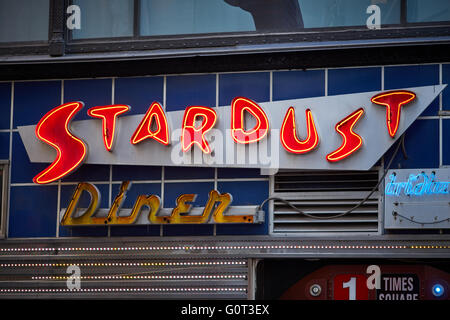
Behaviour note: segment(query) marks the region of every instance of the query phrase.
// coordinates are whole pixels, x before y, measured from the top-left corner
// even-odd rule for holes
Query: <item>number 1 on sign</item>
[[[343,282],[343,288],[349,288],[349,300],[356,300],[356,277],[351,277],[349,281],[345,282]]]
[[[366,276],[362,274],[337,274],[334,278],[334,289],[333,298],[336,300],[368,300],[368,290],[366,284]]]

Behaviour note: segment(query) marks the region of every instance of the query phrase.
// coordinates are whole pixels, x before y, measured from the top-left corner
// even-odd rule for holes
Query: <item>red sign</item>
[[[357,274],[340,274],[335,276],[333,280],[334,296],[334,300],[368,300],[368,289],[366,285],[367,280],[365,275]]]
[[[50,166],[36,176],[33,181],[39,184],[49,183],[62,178],[76,169],[85,159],[87,152],[87,144],[70,132],[70,123],[75,114],[80,111],[83,105],[81,102],[70,102],[57,107],[46,114],[38,123],[35,130],[36,135],[39,139],[57,150],[57,157]],[[249,144],[258,142],[268,134],[269,128],[269,120],[265,112],[256,102],[244,97],[237,97],[231,103],[231,135],[234,142],[241,144]],[[185,111],[182,124],[181,142],[183,152],[187,152],[195,146],[201,149],[203,153],[208,154],[212,152],[205,135],[209,131],[216,125],[217,115],[214,109],[204,106],[189,106]],[[313,115],[310,109],[306,110],[307,127],[308,135],[304,140],[298,138],[296,129],[294,108],[290,107],[287,111],[280,132],[281,143],[287,152],[295,154],[301,154],[308,153],[318,147],[320,139],[316,128]],[[135,145],[148,138],[153,139],[165,146],[170,146],[170,130],[165,112],[159,103],[153,102],[146,113],[130,139],[130,144]],[[334,151],[326,155],[326,159],[331,163],[340,161],[354,154],[363,145],[363,140],[355,130],[356,125],[365,112],[363,108],[359,108],[338,122],[335,126],[335,130],[342,138],[342,144]],[[400,121],[401,107],[414,99],[416,94],[408,91],[398,90],[376,95],[371,99],[373,103],[386,106],[387,128],[390,136],[394,137]],[[131,107],[124,105],[109,105],[90,108],[87,113],[92,117],[102,119],[102,136],[106,150],[114,153],[114,141],[117,133],[116,127],[121,115],[127,112]],[[245,112],[257,121],[253,128],[249,129],[245,127]]]

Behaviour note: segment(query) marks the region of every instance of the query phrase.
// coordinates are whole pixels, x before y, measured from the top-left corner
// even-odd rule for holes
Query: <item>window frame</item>
[[[286,32],[260,32],[256,31],[238,32],[205,33],[187,34],[161,35],[144,36],[140,35],[141,0],[133,0],[134,4],[133,27],[133,35],[124,37],[109,37],[97,38],[73,39],[71,34],[72,32],[66,28],[66,39],[69,44],[88,44],[94,42],[109,42],[113,41],[122,42],[125,46],[127,40],[131,42],[138,42],[147,41],[147,46],[154,42],[160,42],[164,41],[176,43],[180,39],[184,42],[180,47],[173,44],[168,45],[173,48],[194,47],[196,43],[198,47],[204,47],[206,42],[217,42],[216,39],[224,41],[228,40],[237,44],[241,44],[242,39],[250,37],[266,37],[266,44],[268,39],[274,39],[285,36],[299,38],[309,41],[310,38],[319,37],[328,40],[336,40],[337,34],[346,31],[351,34],[355,31],[366,31],[366,33],[374,33],[375,30],[369,30],[365,25],[311,28],[306,28],[302,31]],[[372,38],[383,38],[383,33],[387,33],[389,38],[389,32],[397,30],[412,27],[416,29],[420,27],[440,26],[445,27],[450,26],[450,21],[436,22],[407,22],[407,0],[400,0],[400,24],[385,24],[382,29],[377,30],[381,35],[376,35]],[[418,30],[413,30],[410,32],[405,32],[405,35],[416,35]],[[163,45],[159,44],[148,49],[157,49]],[[359,34],[351,40],[361,39],[361,35]],[[372,35],[363,36],[364,39],[370,39]],[[73,4],[73,0],[66,0],[69,5]]]
[[[0,239],[6,238],[6,228],[8,208],[9,190],[8,186],[9,174],[9,160],[0,160],[0,169],[2,173],[0,181],[1,187],[0,191],[1,195],[0,212]]]
[[[7,42],[0,42],[0,49],[2,49],[2,47],[21,47],[25,46],[30,47],[47,47],[52,35],[52,26],[51,24],[53,11],[52,6],[52,1],[54,0],[48,0],[49,2],[49,13],[48,17],[49,21],[48,26],[48,39],[46,40],[21,41]]]
[[[334,42],[342,42],[350,44],[363,40],[387,40],[399,38],[411,38],[411,42],[418,43],[424,42],[423,38],[450,36],[450,21],[436,22],[407,23],[407,0],[401,0],[400,17],[400,24],[390,25],[383,25],[382,29],[369,29],[365,26],[343,27],[309,28],[301,31],[268,33],[255,31],[249,32],[168,35],[152,36],[139,36],[140,20],[140,0],[134,0],[134,7],[133,36],[122,37],[73,39],[70,31],[66,26],[66,8],[74,2],[70,0],[50,0],[49,31],[49,41],[0,43],[0,55],[27,55],[46,54],[52,56],[62,56],[66,54],[84,54],[101,52],[110,53],[124,51],[155,50],[172,50],[174,55],[184,50],[196,50],[209,49],[208,54],[220,53],[222,47],[233,47],[236,53],[246,53],[247,48],[236,48],[236,46],[259,46],[259,50],[269,49],[280,44],[304,44],[327,41]],[[333,46],[342,47],[342,43]]]

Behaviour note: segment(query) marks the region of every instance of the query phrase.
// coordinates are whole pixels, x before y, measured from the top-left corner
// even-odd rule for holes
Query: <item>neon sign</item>
[[[436,181],[436,176],[433,172],[429,175],[423,172],[416,175],[410,173],[408,180],[404,182],[396,182],[397,177],[396,174],[391,174],[389,177],[390,181],[386,185],[385,190],[385,194],[389,196],[399,196],[403,193],[404,195],[411,196],[420,196],[438,194],[449,194],[449,189],[450,181]]]
[[[144,117],[136,130],[133,134],[130,140],[131,144],[135,145],[144,140],[148,138],[153,139],[166,146],[170,145],[169,138],[169,127],[168,123],[167,118],[161,106],[158,102],[153,102],[147,111]],[[152,126],[153,120],[157,126],[156,130],[152,130]]]
[[[280,137],[283,147],[288,151],[295,154],[303,154],[311,151],[316,148],[319,143],[319,138],[312,114],[311,110],[308,109],[305,111],[307,120],[307,130],[308,134],[306,139],[302,141],[298,139],[295,121],[295,111],[293,107],[290,107],[287,112],[284,119],[281,129],[280,133]]]
[[[83,106],[82,102],[70,102],[62,105],[48,112],[37,124],[35,133],[37,137],[57,150],[57,154],[55,159],[52,164],[33,178],[33,182],[37,184],[45,184],[59,179],[74,171],[85,159],[87,152],[87,148],[84,142],[79,138],[72,134],[69,128],[70,121]]]
[[[353,113],[336,124],[335,130],[343,137],[343,141],[341,147],[326,156],[326,159],[331,162],[339,161],[349,156],[359,149],[362,145],[363,141],[361,137],[353,131],[353,128],[357,122],[364,113],[364,109],[360,108]]]
[[[144,115],[125,115],[130,107],[123,105],[95,106],[88,109],[87,114],[97,119],[72,122],[74,115],[82,110],[83,104],[79,102],[66,103],[51,110],[34,126],[22,126],[18,128],[31,162],[51,163],[45,170],[37,174],[33,181],[38,184],[50,183],[62,178],[73,172],[83,163],[118,165],[199,166],[306,169],[345,170],[366,170],[372,167],[381,156],[392,144],[399,133],[403,133],[443,89],[445,85],[404,89],[379,93],[375,92],[258,103],[244,97],[235,97],[229,106],[212,108],[205,106],[189,106],[184,110],[166,112],[160,103],[152,102]],[[265,148],[269,162],[245,163],[237,161],[236,152],[256,150],[261,154],[261,148]],[[194,162],[197,149],[205,160]],[[101,119],[101,133],[92,123]],[[377,105],[386,106],[386,113],[380,111]],[[272,163],[272,152],[276,153],[277,161]],[[56,158],[47,146],[57,150]],[[407,106],[400,121],[401,109]],[[178,153],[181,160],[174,160]],[[394,139],[383,139],[384,135]],[[421,98],[415,99],[418,94]]]
[[[212,108],[200,106],[191,106],[186,109],[183,120],[182,134],[181,138],[182,142],[182,150],[186,152],[195,144],[205,153],[207,154],[211,152],[211,148],[205,138],[205,134],[214,127],[217,117],[216,112]],[[203,118],[202,122],[200,126],[196,126],[196,121],[199,116]]]
[[[401,111],[402,106],[403,106],[415,99],[416,95],[415,93],[408,91],[397,90],[395,91],[390,91],[385,93],[381,93],[373,97],[372,97],[371,101],[376,104],[386,106],[386,123],[389,134],[393,138],[397,132],[400,121]]]
[[[130,107],[125,105],[112,105],[110,106],[94,107],[87,110],[89,116],[96,118],[102,119],[103,138],[105,147],[108,151],[111,151],[114,141],[116,129],[116,122],[118,116],[129,111]]]
[[[130,225],[153,224],[188,224],[241,223],[250,224],[263,222],[264,218],[262,212],[257,212],[257,206],[231,206],[232,196],[228,193],[220,193],[215,190],[210,191],[208,199],[204,207],[195,207],[191,204],[196,200],[197,194],[182,194],[176,200],[176,208],[162,208],[160,196],[154,195],[139,195],[131,209],[121,208],[127,192],[131,186],[131,182],[125,180],[121,185],[120,189],[112,204],[110,209],[99,209],[100,192],[93,184],[84,182],[77,185],[67,209],[63,209],[61,226],[102,225]],[[88,207],[83,209],[77,209],[82,192],[87,192],[91,199]],[[149,211],[145,216],[144,211]]]
[[[258,104],[247,98],[243,97],[237,97],[232,101],[231,108],[231,132],[233,140],[237,143],[246,144],[257,142],[265,137],[269,129],[269,121],[264,111]],[[245,130],[245,110],[255,118],[257,122],[253,128],[249,130]]]

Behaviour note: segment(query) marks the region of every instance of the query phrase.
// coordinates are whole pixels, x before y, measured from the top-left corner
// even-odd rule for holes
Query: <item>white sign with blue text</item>
[[[384,221],[386,229],[445,229],[450,228],[450,168],[443,169],[404,169],[390,170],[387,174],[385,180],[385,217]]]

